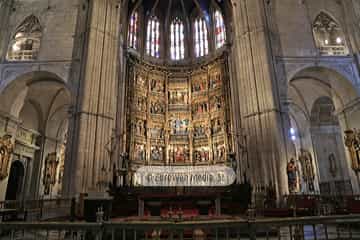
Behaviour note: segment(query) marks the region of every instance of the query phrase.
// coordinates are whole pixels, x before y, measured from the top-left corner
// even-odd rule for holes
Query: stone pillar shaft
[[[234,6],[234,12],[235,36],[233,49],[237,58],[233,60],[237,65],[237,78],[233,79],[237,81],[238,86],[241,120],[242,127],[245,129],[248,139],[248,144],[250,171],[249,175],[253,185],[263,185],[276,184],[278,194],[284,194],[287,192],[286,181],[286,154],[283,135],[278,95],[278,90],[273,65],[272,53],[269,45],[268,26],[267,28],[265,9],[263,0],[243,0],[237,2]]]
[[[105,191],[106,184],[101,185],[101,183],[112,181],[112,173],[111,152],[108,152],[111,148],[116,119],[117,90],[118,73],[118,47],[120,10],[116,0],[90,0],[88,11],[89,11],[85,34],[85,51],[82,61],[77,103],[74,115],[75,119],[76,133],[73,137],[71,162],[73,163],[72,170],[76,172],[71,174],[70,193],[75,194],[93,191]]]

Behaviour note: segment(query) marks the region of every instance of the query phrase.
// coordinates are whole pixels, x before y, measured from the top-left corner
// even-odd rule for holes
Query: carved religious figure
[[[163,81],[155,79],[151,79],[151,83],[150,81],[151,87],[150,85],[151,91],[156,92],[164,92],[165,87]]]
[[[345,131],[345,144],[347,147],[349,151],[351,157],[352,165],[352,169],[356,172],[360,172],[360,132],[355,130],[349,130]]]
[[[211,76],[210,81],[210,88],[214,89],[220,87],[221,85],[221,78],[220,73],[216,73],[218,74],[213,74],[215,75]]]
[[[301,148],[301,153],[299,157],[299,160],[301,165],[303,178],[304,182],[308,184],[310,190],[313,191],[314,189],[314,184],[313,184],[315,177],[315,173],[313,164],[312,157],[309,151],[302,149]]]
[[[8,173],[10,161],[11,159],[11,155],[13,151],[13,144],[11,140],[12,136],[8,135],[6,135],[1,138],[0,139],[0,180],[2,180],[7,177],[9,173]]]
[[[136,103],[136,110],[140,112],[142,112],[146,111],[146,104],[147,106],[146,99],[143,97],[138,97]]]
[[[164,156],[163,147],[157,146],[155,146],[151,148],[151,160],[156,161],[163,161]]]
[[[56,182],[56,177],[57,167],[59,163],[59,162],[57,159],[57,153],[55,152],[48,154],[45,160],[44,172],[43,177],[44,193],[45,195],[49,195],[51,190],[51,186],[55,184]]]
[[[170,91],[169,94],[169,103],[172,104],[188,104],[188,93],[185,91]]]
[[[287,172],[288,180],[289,192],[291,193],[295,193],[297,189],[297,174],[298,170],[296,166],[295,160],[292,158],[289,163],[288,161],[287,168]]]
[[[164,114],[165,110],[165,104],[163,102],[159,101],[152,101],[151,103],[150,110],[151,114]]]
[[[136,135],[138,136],[142,136],[142,137],[146,135],[146,129],[145,125],[146,125],[144,120],[138,120],[135,127],[136,127]]]
[[[208,111],[208,106],[206,102],[202,102],[200,103],[195,103],[192,108],[192,113],[193,115],[205,113]]]
[[[209,151],[205,148],[199,148],[194,151],[194,158],[196,162],[208,162],[209,160]]]
[[[206,131],[204,125],[200,124],[199,125],[195,125],[194,130],[194,137],[197,138],[206,136]]]
[[[337,175],[337,171],[338,171],[337,167],[336,160],[334,153],[331,153],[328,158],[329,162],[329,170],[333,178],[334,176],[334,179]]]
[[[213,96],[210,100],[210,109],[213,113],[213,111],[217,111],[221,110],[222,106],[222,101],[220,96]]]
[[[220,121],[220,119],[214,119],[216,120],[212,120],[212,133],[215,134],[219,133],[222,129],[221,119]]]
[[[145,146],[142,144],[135,144],[135,153],[134,151],[135,160],[140,161],[145,161],[146,155]]]
[[[214,160],[218,162],[221,162],[226,160],[225,157],[225,147],[224,143],[215,143],[214,146],[214,150],[213,148],[214,154]]]
[[[194,82],[192,85],[192,92],[198,92],[206,90],[206,82],[196,81],[198,82]]]
[[[146,81],[144,77],[140,75],[137,75],[136,79],[136,83],[139,88],[143,88],[146,89]]]

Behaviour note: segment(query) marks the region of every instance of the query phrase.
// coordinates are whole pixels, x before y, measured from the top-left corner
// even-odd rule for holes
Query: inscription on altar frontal
[[[175,187],[179,186],[192,187],[212,187],[229,186],[234,182],[236,177],[235,173],[232,168],[224,166],[153,166],[146,166],[138,169],[135,174],[135,186],[158,187]]]

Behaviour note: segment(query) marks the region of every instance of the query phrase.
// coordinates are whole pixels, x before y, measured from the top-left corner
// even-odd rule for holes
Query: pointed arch
[[[35,15],[31,15],[26,18],[23,21],[17,28],[10,42],[7,54],[7,61],[26,61],[33,60],[37,59],[41,41],[42,33],[42,28],[39,19]]]
[[[321,55],[334,56],[348,55],[349,51],[346,44],[346,39],[342,29],[339,23],[333,19],[330,15],[322,11],[318,14],[313,23],[313,33],[315,41]]]

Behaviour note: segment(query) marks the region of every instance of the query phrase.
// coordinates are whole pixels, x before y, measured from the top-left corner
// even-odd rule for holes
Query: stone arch
[[[45,166],[47,155],[55,153],[56,158],[61,156],[62,164],[52,170],[57,173],[56,177],[60,176],[64,168],[64,149],[59,147],[66,143],[69,114],[69,110],[74,103],[74,95],[67,83],[57,75],[50,72],[38,71],[24,74],[8,83],[3,85],[0,94],[0,102],[5,103],[0,106],[1,110],[0,117],[4,114],[10,115],[19,122],[15,131],[19,131],[24,135],[31,137],[15,142],[18,144],[23,140],[27,146],[33,147],[33,155],[29,156],[30,172],[25,175],[32,179],[32,180],[23,191],[30,192],[30,197],[35,198],[45,193],[43,183],[42,175],[47,166]],[[51,188],[51,192],[49,196],[53,197],[60,194],[62,185],[60,180],[56,180]],[[28,143],[28,139],[34,140]],[[18,155],[23,154],[19,151]]]
[[[314,159],[316,163],[319,183],[319,186],[315,189],[319,189],[325,193],[334,193],[343,188],[348,190],[347,194],[351,192],[350,182],[351,176],[347,162],[348,162],[343,141],[343,131],[351,126],[350,120],[353,116],[346,113],[346,109],[353,104],[360,97],[357,89],[351,80],[345,75],[334,69],[322,66],[308,66],[301,69],[293,75],[288,84],[288,96],[290,100],[290,110],[289,108],[290,119],[295,119],[299,130],[300,146],[314,155]],[[335,156],[341,167],[336,179],[336,183],[329,180],[331,176],[327,173],[323,173],[324,169],[328,172],[328,160],[329,156]],[[323,117],[335,117],[329,124],[314,124],[319,121],[320,111]],[[331,116],[329,111],[324,113],[326,106],[332,109]],[[297,147],[297,153],[301,149]],[[337,191],[335,185],[337,186]]]

